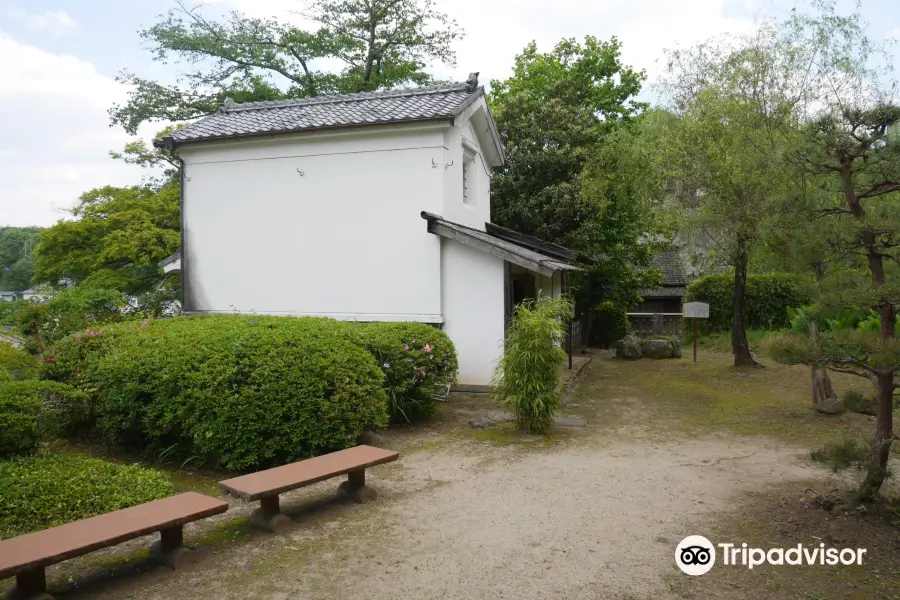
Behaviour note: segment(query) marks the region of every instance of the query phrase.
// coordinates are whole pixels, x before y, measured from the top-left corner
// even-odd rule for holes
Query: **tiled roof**
[[[666,251],[657,253],[650,265],[662,273],[661,289],[647,289],[639,290],[638,294],[643,298],[656,297],[684,297],[687,292],[686,286],[690,281],[686,273],[684,263],[678,251]]]
[[[663,288],[657,289],[647,289],[639,290],[638,293],[642,298],[657,298],[661,297],[668,298],[672,298],[676,297],[681,298],[685,296],[687,292],[687,288],[684,286],[664,286]]]
[[[356,126],[451,119],[484,94],[484,88],[477,85],[477,74],[473,74],[468,82],[432,86],[413,89],[373,92],[282,101],[238,103],[227,100],[218,113],[206,117],[154,140],[154,146],[161,147],[199,141]]]

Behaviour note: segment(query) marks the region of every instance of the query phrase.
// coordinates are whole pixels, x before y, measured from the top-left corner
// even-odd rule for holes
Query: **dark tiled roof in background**
[[[668,251],[664,252],[659,252],[653,260],[651,266],[662,272],[662,286],[685,286],[689,281],[685,270],[684,263],[679,253],[675,251]]]
[[[473,74],[473,78],[467,82],[418,88],[283,101],[238,103],[226,101],[218,113],[206,117],[154,140],[154,145],[161,147],[169,140],[175,145],[197,141],[354,126],[423,121],[453,118],[484,93],[484,88],[477,85],[477,75]]]
[[[660,289],[649,289],[639,290],[638,293],[642,298],[671,297],[684,297],[687,292],[687,288],[684,286],[666,286]]]
[[[686,273],[684,263],[678,251],[666,251],[657,253],[650,265],[662,273],[661,289],[649,289],[639,290],[638,294],[643,297],[682,297],[686,295],[686,287],[690,280]]]

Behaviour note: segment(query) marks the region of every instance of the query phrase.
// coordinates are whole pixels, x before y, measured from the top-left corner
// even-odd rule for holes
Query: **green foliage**
[[[0,291],[16,291],[31,288],[31,281],[34,274],[34,262],[33,251],[37,243],[40,227],[0,227]]]
[[[849,389],[845,391],[842,397],[843,406],[849,411],[864,414],[875,415],[877,402],[876,399],[868,397],[856,390]]]
[[[629,323],[626,311],[609,300],[594,307],[591,324],[591,345],[601,348],[609,348],[617,341],[623,338],[629,330]]]
[[[827,465],[834,473],[852,467],[861,469],[865,466],[870,450],[867,445],[852,440],[848,440],[837,444],[827,444],[821,448],[810,450],[810,458],[814,461]]]
[[[153,60],[165,65],[180,64],[188,68],[180,74],[178,85],[168,86],[124,71],[118,80],[133,87],[126,105],[115,105],[110,111],[111,120],[133,135],[144,120],[185,121],[216,111],[228,96],[239,102],[311,97],[328,94],[358,92],[432,82],[424,67],[435,61],[452,67],[456,59],[450,44],[464,35],[454,21],[436,9],[433,0],[394,0],[390,2],[373,2],[369,0],[313,0],[302,15],[318,29],[303,29],[272,18],[252,18],[232,11],[219,21],[200,6],[188,8],[181,2],[157,23],[139,34],[149,44]],[[345,65],[341,72],[322,70],[321,66]]]
[[[775,360],[785,364],[823,365],[836,367],[847,373],[858,375],[870,380],[875,373],[880,370],[894,371],[900,368],[900,339],[896,338],[885,340],[877,333],[858,330],[836,330],[822,332],[817,342],[813,342],[809,337],[799,334],[772,335],[767,341],[767,347]]]
[[[438,398],[444,396],[455,379],[458,367],[455,349],[451,341],[443,331],[430,325],[415,323],[365,323],[361,324],[350,324],[350,335],[359,335],[363,345],[375,358],[385,374],[384,387],[388,396],[390,419],[392,423],[406,423],[431,417],[437,406]]]
[[[572,305],[566,300],[554,300],[543,297],[535,301],[526,301],[517,306],[506,332],[504,352],[495,369],[492,381],[492,393],[495,399],[510,409],[516,416],[517,426],[524,431],[540,434],[549,434],[553,422],[554,415],[561,405],[560,375],[559,370],[567,355],[561,346],[565,336],[565,324],[572,314]]]
[[[40,364],[39,360],[34,356],[22,350],[16,349],[10,344],[0,340],[0,381],[35,379],[38,377]]]
[[[602,131],[607,133],[644,106],[635,100],[645,76],[620,63],[620,42],[614,38],[606,43],[588,35],[583,45],[571,39],[561,41],[549,53],[539,53],[535,43],[530,43],[516,59],[513,75],[508,80],[491,82],[491,104],[500,134],[505,143],[506,163],[494,172],[491,183],[492,221],[520,232],[585,251],[598,206],[595,200],[581,193],[581,174],[600,141]]]
[[[164,274],[157,264],[180,246],[180,194],[177,180],[161,186],[150,185],[119,188],[108,186],[85,192],[72,210],[75,220],[63,220],[41,232],[40,242],[36,249],[36,281],[56,285],[62,278],[91,287],[112,288],[128,294],[148,294],[156,292],[164,280]],[[179,287],[168,278],[162,292],[174,299]]]
[[[16,316],[16,324],[19,331],[29,339],[33,349],[42,351],[46,345],[50,345],[70,334],[92,328],[101,328],[106,325],[123,320],[126,316],[123,311],[127,304],[124,294],[116,290],[79,285],[71,288],[62,289],[44,303],[27,303]]]
[[[809,326],[812,315],[813,307],[811,306],[801,306],[803,307],[795,308],[789,307],[786,309],[790,331],[794,333],[805,333],[809,331]]]
[[[748,276],[745,297],[746,326],[754,328],[781,329],[790,326],[788,308],[799,306],[809,303],[808,288],[803,277],[794,275],[773,273],[774,274],[752,274]],[[734,275],[729,273],[717,275],[711,275],[699,278],[689,284],[685,302],[697,301],[710,303],[710,317],[702,325],[705,331],[720,331],[729,330],[731,326],[732,300],[734,287]]]
[[[68,453],[45,453],[32,456],[0,460],[0,538],[8,538],[140,504],[171,495],[174,491],[172,484],[163,473],[136,465],[119,464],[78,454]]]
[[[26,380],[22,381],[0,382],[0,456],[27,454],[36,450],[40,442],[65,431],[76,421],[82,418],[86,409],[86,396],[81,392],[65,384],[49,381]]]
[[[361,342],[363,335],[351,340],[351,325],[327,319],[216,315],[117,324],[102,331],[87,332],[61,340],[50,355],[53,364],[48,376],[71,383],[91,393],[97,430],[109,441],[198,460],[232,470],[243,470],[287,462],[350,446],[364,429],[387,425],[387,399],[383,388],[385,377]]]

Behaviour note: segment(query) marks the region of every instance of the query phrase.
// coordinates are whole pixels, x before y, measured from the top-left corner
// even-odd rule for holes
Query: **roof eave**
[[[154,140],[153,145],[159,148],[165,147],[169,149],[208,142],[239,141],[300,134],[313,133],[364,128],[376,126],[384,126],[408,124],[421,124],[430,123],[451,125],[454,117],[446,116],[441,117],[433,117],[364,123],[333,125],[289,130],[269,131],[206,137],[184,140],[176,140],[167,136]],[[161,140],[164,145],[156,145]],[[171,139],[171,147],[166,144]]]

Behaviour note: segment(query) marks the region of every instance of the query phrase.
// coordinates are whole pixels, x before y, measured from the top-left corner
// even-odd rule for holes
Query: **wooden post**
[[[693,362],[697,362],[697,343],[698,328],[697,319],[692,319],[693,323]]]
[[[16,576],[16,586],[15,591],[16,595],[10,594],[10,597],[16,597],[24,599],[39,598],[47,598],[46,593],[46,582],[45,567],[42,566],[34,568],[22,570]]]

